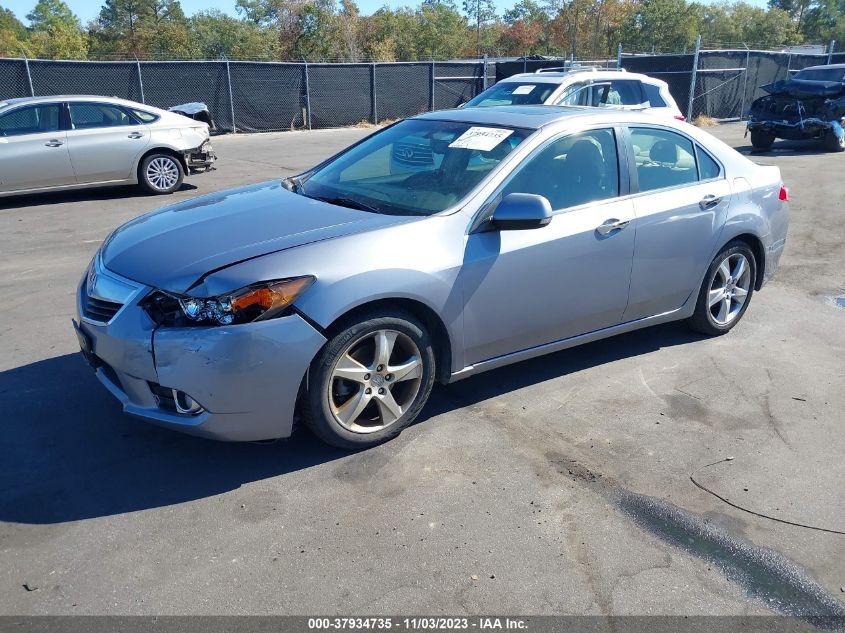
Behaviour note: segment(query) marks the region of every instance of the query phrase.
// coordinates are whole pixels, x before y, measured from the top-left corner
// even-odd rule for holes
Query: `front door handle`
[[[45,146],[50,147],[59,147],[63,145],[63,141],[61,141],[57,139],[52,139],[45,143]]]
[[[128,138],[135,139],[139,139],[143,137],[143,134],[140,132],[133,132],[128,135]]]
[[[721,202],[721,198],[710,194],[703,197],[699,203],[700,209],[708,209],[719,204]]]
[[[621,230],[628,226],[630,222],[629,220],[621,220],[614,218],[612,218],[607,220],[596,229],[600,235],[607,235],[616,230]]]

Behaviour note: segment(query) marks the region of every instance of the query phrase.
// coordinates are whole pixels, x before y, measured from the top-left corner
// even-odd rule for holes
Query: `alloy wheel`
[[[367,334],[349,344],[334,364],[327,387],[329,408],[337,422],[347,430],[358,433],[371,433],[379,431],[395,423],[411,406],[419,394],[423,376],[423,360],[418,347],[410,337],[396,330],[382,329]]]
[[[725,326],[733,322],[739,315],[749,295],[751,284],[751,267],[746,257],[740,253],[734,253],[727,256],[718,266],[711,281],[708,297],[708,304],[710,313],[713,320],[718,326]]]
[[[166,157],[155,157],[148,165],[146,169],[146,174],[147,180],[154,189],[161,191],[165,191],[175,186],[179,178],[179,169],[174,160],[174,159]]]

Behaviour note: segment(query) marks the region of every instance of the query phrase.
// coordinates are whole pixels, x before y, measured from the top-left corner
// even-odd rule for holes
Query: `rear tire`
[[[752,249],[743,241],[736,240],[727,244],[712,261],[702,283],[698,294],[695,311],[687,321],[687,325],[694,330],[709,336],[715,336],[727,333],[738,323],[744,314],[753,295],[757,272],[757,263]]]
[[[381,310],[360,317],[341,326],[313,361],[309,370],[308,385],[303,401],[302,416],[305,425],[316,435],[328,444],[345,449],[369,448],[393,438],[416,419],[428,399],[435,378],[435,354],[431,338],[424,325],[412,315],[400,310]]]
[[[771,149],[776,137],[770,133],[762,130],[752,129],[750,133],[751,143],[754,149],[763,151]]]
[[[144,158],[139,167],[139,183],[147,192],[158,195],[169,194],[177,190],[181,185],[184,179],[184,169],[180,160],[171,154],[163,153],[154,153]]]
[[[845,138],[841,139],[837,136],[833,129],[828,129],[824,131],[823,142],[825,149],[830,152],[841,152],[845,151]]]

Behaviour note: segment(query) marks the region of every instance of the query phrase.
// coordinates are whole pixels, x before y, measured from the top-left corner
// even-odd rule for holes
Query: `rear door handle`
[[[629,220],[621,220],[614,218],[612,218],[607,220],[596,229],[600,235],[607,235],[613,231],[617,230],[621,230],[628,226],[630,222]]]
[[[707,209],[717,205],[721,202],[721,198],[711,194],[703,197],[699,203],[700,209]]]
[[[61,141],[57,139],[52,139],[45,143],[45,146],[50,147],[59,147],[65,144]]]
[[[140,132],[133,132],[128,135],[128,138],[135,139],[139,139],[143,137],[143,134]]]

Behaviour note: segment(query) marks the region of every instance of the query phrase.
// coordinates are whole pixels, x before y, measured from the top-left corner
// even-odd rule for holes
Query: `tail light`
[[[686,120],[685,116],[681,115],[676,115],[673,117],[677,120],[681,121],[685,121]]]
[[[780,201],[787,202],[789,201],[788,189],[785,185],[781,184],[778,197]]]

